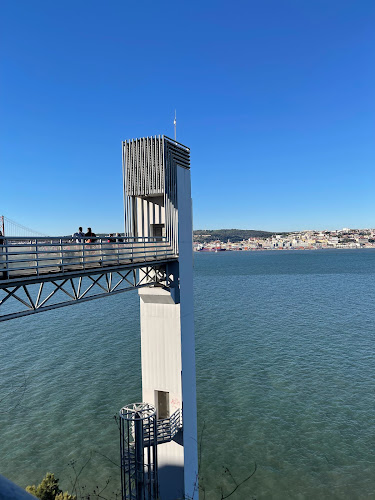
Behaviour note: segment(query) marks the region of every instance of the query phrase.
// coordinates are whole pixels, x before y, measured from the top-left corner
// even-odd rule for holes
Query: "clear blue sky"
[[[375,2],[371,0],[276,0],[160,2],[96,1],[3,1],[0,25],[1,49],[0,214],[43,233],[71,234],[79,224],[99,232],[123,230],[121,140],[158,134],[173,135],[173,109],[177,108],[177,139],[191,148],[194,228],[243,228],[282,231],[312,228],[375,227]]]

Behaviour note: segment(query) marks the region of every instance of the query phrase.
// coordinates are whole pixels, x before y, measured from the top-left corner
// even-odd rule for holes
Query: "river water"
[[[375,362],[374,349],[375,327],[375,250],[325,250],[202,253],[194,255],[195,307],[199,444],[201,464],[200,483],[208,500],[220,499],[221,493],[228,494],[256,468],[256,473],[239,487],[230,499],[354,499],[375,498]],[[102,495],[112,499],[119,490],[119,463],[118,432],[113,416],[123,405],[140,399],[141,389],[139,321],[139,301],[135,291],[0,324],[0,472],[22,486],[38,482],[47,471],[54,472],[66,490],[77,477],[81,491],[91,492],[108,484]]]

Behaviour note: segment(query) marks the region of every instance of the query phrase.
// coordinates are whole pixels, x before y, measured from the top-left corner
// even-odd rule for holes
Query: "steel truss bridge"
[[[165,237],[123,237],[115,239],[111,238],[81,238],[74,241],[70,238],[24,237],[13,237],[9,238],[0,236],[0,321],[8,320],[132,290],[147,286],[162,287],[168,290],[175,286],[170,265],[179,259]]]

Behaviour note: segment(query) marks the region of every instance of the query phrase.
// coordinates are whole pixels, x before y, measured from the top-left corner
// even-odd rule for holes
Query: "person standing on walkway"
[[[88,226],[87,231],[85,234],[85,238],[91,238],[86,240],[87,243],[94,243],[96,240],[96,234],[92,232],[91,228],[89,227]]]
[[[81,243],[85,235],[84,235],[82,227],[79,227],[78,230],[78,232],[75,232],[72,236],[74,240],[75,238],[76,243]]]

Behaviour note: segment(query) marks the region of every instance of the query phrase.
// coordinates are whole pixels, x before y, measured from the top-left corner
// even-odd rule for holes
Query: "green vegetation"
[[[58,485],[59,479],[56,479],[53,473],[47,473],[38,486],[33,485],[26,487],[26,491],[33,495],[41,500],[75,500],[78,498],[74,495],[71,495],[67,492],[63,492],[60,490]]]
[[[275,233],[265,231],[257,230],[228,229],[227,229],[221,229],[217,230],[194,230],[193,233],[194,241],[202,243],[207,242],[214,241],[218,240],[226,243],[228,239],[232,242],[238,242],[250,238],[266,238],[271,236],[275,234]],[[278,234],[284,234],[282,233],[276,233]]]

